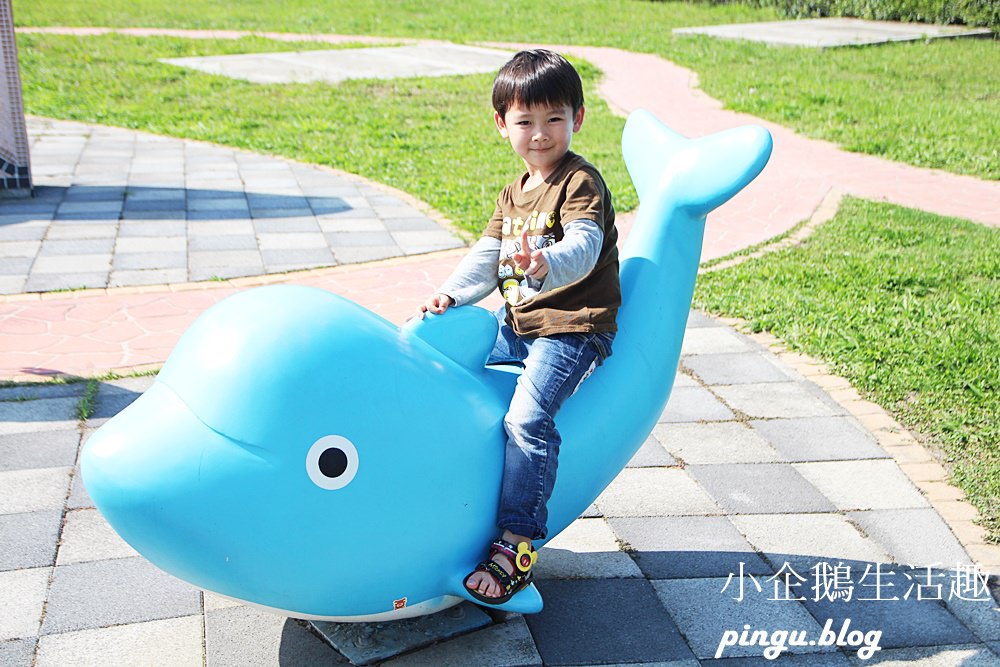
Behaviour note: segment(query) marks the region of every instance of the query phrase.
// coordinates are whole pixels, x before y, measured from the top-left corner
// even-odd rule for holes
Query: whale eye
[[[312,445],[306,457],[306,468],[311,481],[323,489],[334,490],[342,488],[349,484],[357,473],[359,460],[357,449],[348,439],[338,435],[329,435],[321,438]]]

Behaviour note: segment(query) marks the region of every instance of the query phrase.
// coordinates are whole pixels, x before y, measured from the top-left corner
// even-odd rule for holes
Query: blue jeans
[[[522,364],[525,370],[518,378],[510,406],[504,421],[507,439],[498,524],[499,529],[535,539],[546,538],[547,503],[554,486],[561,438],[555,424],[555,416],[565,400],[574,393],[585,378],[611,354],[614,332],[557,334],[535,338],[518,337],[505,322],[505,308],[501,307],[496,313],[500,326],[495,346],[487,364]]]

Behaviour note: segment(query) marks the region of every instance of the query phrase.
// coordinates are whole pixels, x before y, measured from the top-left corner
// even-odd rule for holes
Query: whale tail
[[[623,157],[642,204],[649,204],[650,197],[667,198],[678,208],[686,209],[692,218],[701,218],[730,199],[758,175],[768,161],[772,148],[771,134],[763,127],[751,125],[734,128],[695,139],[689,139],[665,126],[646,110],[637,110],[629,116],[623,134]]]

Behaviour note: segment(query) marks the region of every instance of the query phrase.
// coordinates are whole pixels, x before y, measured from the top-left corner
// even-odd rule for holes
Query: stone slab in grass
[[[815,19],[680,28],[674,29],[672,33],[683,35],[698,34],[727,39],[736,39],[761,42],[773,45],[784,45],[814,47],[856,46],[901,41],[913,41],[940,38],[971,37],[988,37],[993,33],[987,28],[977,28],[965,26],[949,26],[910,22],[873,21],[851,18],[823,18]]]
[[[482,73],[495,73],[513,54],[507,51],[452,44],[424,44],[403,46],[250,54],[162,59],[166,63],[198,70],[204,72],[262,84],[323,82],[334,83],[350,79],[387,79],[426,76],[449,76]]]

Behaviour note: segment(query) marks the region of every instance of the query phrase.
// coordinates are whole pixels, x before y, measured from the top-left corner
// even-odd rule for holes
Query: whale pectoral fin
[[[517,593],[505,603],[497,605],[488,605],[492,608],[504,611],[523,614],[531,614],[540,612],[543,607],[543,600],[533,582]],[[458,582],[458,588],[453,594],[481,606],[485,606],[482,602],[473,597],[464,586],[464,578]]]
[[[491,312],[477,306],[468,305],[449,309],[442,315],[427,313],[424,318],[411,320],[400,328],[403,333],[420,339],[462,366],[474,372],[482,372],[495,343],[499,325],[496,318]]]

